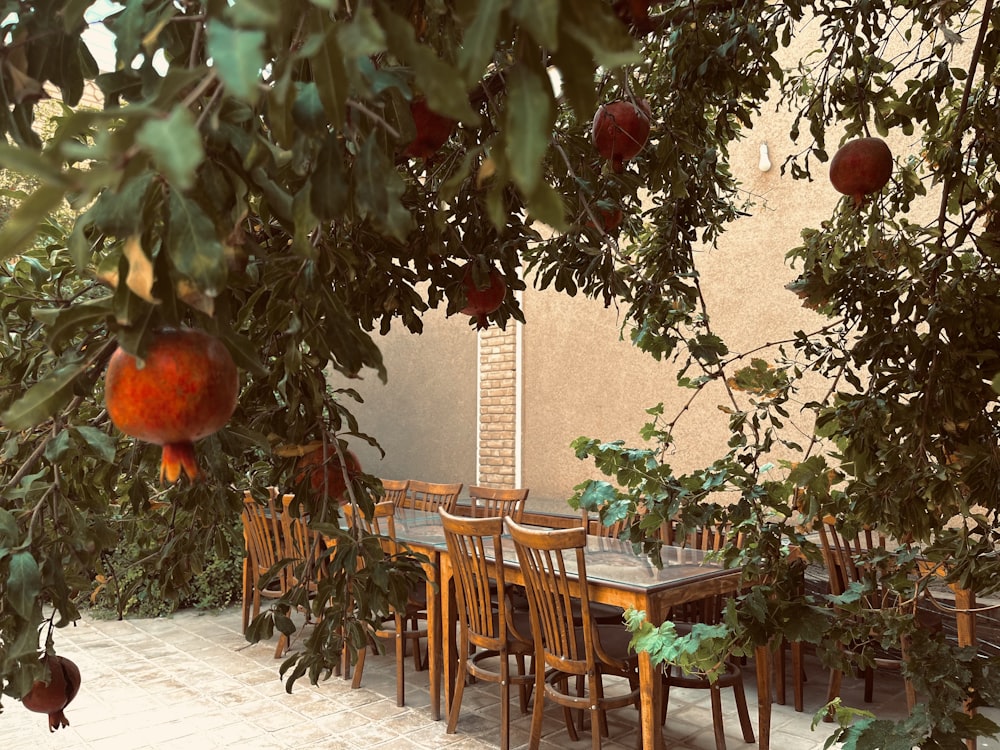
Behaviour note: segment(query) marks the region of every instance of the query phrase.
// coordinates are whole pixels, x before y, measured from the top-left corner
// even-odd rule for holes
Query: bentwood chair
[[[863,589],[863,608],[869,610],[892,610],[913,616],[916,627],[932,633],[940,633],[944,626],[939,614],[917,609],[916,601],[901,602],[897,593],[882,581],[882,573],[892,574],[891,570],[880,571],[878,559],[886,557],[886,537],[870,527],[863,527],[855,535],[845,534],[835,517],[827,515],[817,527],[829,579],[830,594],[842,595],[852,583],[860,583]],[[908,638],[902,638],[897,651],[887,651],[880,648],[881,636],[873,631],[871,636],[848,646],[856,653],[868,652],[864,669],[864,701],[872,702],[874,689],[874,667],[900,671],[907,657]],[[828,703],[839,696],[843,672],[834,667],[831,671],[827,699]],[[916,703],[915,691],[911,682],[904,678],[908,709],[911,713]],[[826,720],[833,721],[832,713],[828,713]]]
[[[397,696],[397,706],[405,706],[405,675],[404,662],[407,643],[412,641],[417,668],[420,668],[419,651],[419,640],[428,636],[426,627],[420,628],[407,627],[407,622],[416,621],[417,611],[409,604],[405,613],[393,610],[389,619],[384,622],[383,626],[391,624],[391,628],[383,628],[375,630],[372,635],[376,638],[394,643],[395,651]],[[390,501],[383,501],[375,504],[371,520],[360,519],[368,532],[382,537],[385,554],[394,556],[399,552],[394,523],[395,505]],[[360,649],[352,680],[352,689],[360,688],[363,676],[366,649]],[[353,505],[346,505],[341,508],[351,528],[358,522]]]
[[[266,501],[260,504],[247,489],[244,494],[244,505],[241,517],[247,554],[243,564],[243,583],[242,626],[245,633],[251,620],[259,616],[262,599],[277,600],[286,594],[290,586],[287,568],[280,564],[286,559],[281,524],[281,511],[278,501],[278,490],[270,486]],[[279,641],[278,657],[283,646]]]
[[[755,739],[745,693],[742,668],[734,659],[726,659],[723,672],[711,681],[706,674],[696,672],[684,673],[668,665],[663,674],[664,692],[662,706],[661,723],[665,721],[671,687],[710,691],[714,737],[717,750],[726,750],[724,719],[722,704],[722,690],[730,687],[733,691],[744,742],[754,743]],[[717,624],[721,619],[725,604],[725,596],[711,596],[706,598],[675,607],[669,615],[679,635],[689,634],[694,623]],[[725,527],[706,526],[689,532],[683,536],[676,534],[674,523],[667,523],[661,531],[667,543],[701,550],[719,552],[731,536],[729,529]],[[743,538],[737,537],[734,541],[740,546]]]
[[[503,517],[461,518],[440,510],[441,516],[455,583],[460,638],[459,649],[460,669],[448,718],[447,733],[455,733],[465,686],[465,676],[500,684],[501,735],[500,740],[502,750],[509,749],[510,686],[514,684],[520,687],[520,707],[523,714],[527,712],[528,692],[535,679],[534,674],[526,669],[526,657],[534,656],[534,643],[531,637],[529,612],[508,607],[507,596],[496,596],[495,590],[505,591],[504,566],[495,562],[502,559]],[[511,675],[510,657],[515,657],[517,672]]]
[[[607,736],[606,710],[628,706],[640,707],[637,655],[629,652],[630,634],[623,625],[601,625],[591,618],[585,554],[587,536],[585,528],[534,530],[506,518],[506,524],[512,538],[527,591],[536,656],[534,664],[536,683],[529,747],[534,750],[539,747],[546,699],[563,707],[568,731],[573,742],[579,739],[570,713],[575,709],[590,712],[593,750],[600,750],[602,735]],[[628,691],[611,695],[605,694],[604,679],[610,675],[628,680]],[[583,620],[578,623],[573,615],[577,605]],[[578,689],[572,692],[569,686],[570,677]],[[573,569],[577,575],[571,580]]]
[[[517,523],[521,522],[529,490],[525,488],[498,488],[473,485],[468,488],[471,508],[471,515],[475,517],[512,517]]]
[[[462,483],[432,483],[411,479],[408,483],[406,497],[402,504],[411,509],[436,513],[441,507],[448,512],[453,512],[463,485]]]
[[[325,546],[321,535],[309,529],[307,520],[294,511],[295,494],[286,493],[282,497],[282,511],[280,515],[281,538],[283,546],[283,555],[289,562],[286,572],[286,581],[290,592],[298,590],[298,596],[293,603],[305,614],[306,624],[311,623],[311,613],[310,602],[317,592],[318,581],[324,573],[321,563]],[[276,657],[284,654],[289,642],[288,637],[283,633],[279,639]]]
[[[397,506],[402,505],[405,501],[409,485],[409,480],[398,480],[380,479],[384,492],[383,501],[391,501]]]

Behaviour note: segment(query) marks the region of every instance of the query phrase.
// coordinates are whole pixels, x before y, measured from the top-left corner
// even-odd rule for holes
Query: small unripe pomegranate
[[[507,289],[505,279],[497,269],[491,268],[489,275],[489,285],[484,288],[477,288],[473,273],[473,264],[469,263],[465,268],[463,279],[463,290],[468,304],[460,311],[476,318],[476,329],[484,329],[488,327],[487,315],[499,309],[506,295]]]
[[[403,149],[403,155],[410,158],[419,158],[426,159],[437,153],[454,131],[456,125],[455,121],[431,110],[424,99],[417,99],[410,103],[410,108],[416,130],[416,137]]]
[[[328,498],[343,503],[348,501],[347,488],[339,455],[333,447],[328,445],[324,456],[323,445],[303,455],[296,463],[296,482],[308,481],[310,490],[317,496],[326,491]],[[344,454],[348,476],[352,479],[362,472],[360,461],[352,451],[346,450]]]
[[[891,176],[893,164],[892,154],[888,146],[881,138],[867,137],[848,142],[837,151],[830,163],[829,178],[835,189],[842,193],[853,197],[855,206],[860,206],[864,200],[864,196],[880,191],[888,182]]]
[[[44,655],[41,660],[49,673],[48,681],[36,681],[31,689],[22,699],[23,706],[32,711],[47,714],[50,732],[70,725],[64,714],[64,710],[77,694],[81,683],[81,676],[77,665],[67,658],[57,655]]]
[[[193,445],[194,441],[215,433],[228,422],[236,407],[239,383],[237,369],[227,349],[220,340],[204,332],[192,329],[163,329],[155,334],[142,363],[120,347],[112,356],[105,375],[105,403],[112,422],[123,432],[142,441],[163,446],[160,481],[175,482],[183,471],[192,480],[199,474]]]
[[[607,103],[598,108],[592,123],[592,140],[598,152],[603,158],[611,161],[613,170],[617,172],[622,172],[624,162],[634,158],[647,142],[651,126],[651,113],[648,103],[642,98],[635,103],[623,100]]]

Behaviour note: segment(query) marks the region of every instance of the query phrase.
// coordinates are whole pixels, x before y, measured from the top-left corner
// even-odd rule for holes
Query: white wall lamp
[[[773,167],[769,157],[768,147],[766,142],[762,142],[759,147],[759,158],[758,167],[761,172],[767,172]]]

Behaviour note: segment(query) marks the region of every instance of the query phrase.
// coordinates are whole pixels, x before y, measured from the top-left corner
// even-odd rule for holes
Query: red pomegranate
[[[839,192],[853,197],[855,206],[863,204],[864,196],[880,191],[890,179],[893,165],[892,154],[888,146],[882,139],[874,137],[866,137],[849,142],[837,150],[830,164],[829,175],[831,183]]]
[[[409,105],[416,129],[416,137],[404,148],[403,155],[410,158],[421,158],[426,159],[432,156],[444,145],[455,129],[456,122],[431,110],[424,99],[416,99]]]
[[[651,112],[648,103],[643,98],[634,103],[623,99],[602,105],[595,114],[592,125],[592,140],[599,153],[603,158],[611,161],[613,170],[618,172],[622,171],[624,162],[634,158],[641,150],[649,137]]]
[[[601,226],[605,233],[611,234],[616,232],[621,226],[624,216],[623,212],[619,207],[609,208],[602,207],[598,206],[595,212],[601,221]],[[592,228],[597,226],[592,219],[588,219],[586,226]]]
[[[655,22],[649,16],[649,10],[652,0],[614,0],[613,9],[617,17],[628,26],[631,34],[637,37],[646,36],[656,28]]]
[[[50,732],[70,725],[63,712],[77,694],[81,683],[81,676],[77,665],[65,657],[47,654],[40,659],[49,672],[49,679],[45,681],[36,681],[31,689],[22,699],[23,705],[31,711],[48,714]]]
[[[238,373],[230,354],[220,340],[204,332],[192,329],[164,329],[155,333],[143,363],[119,347],[112,356],[105,376],[105,403],[111,420],[122,432],[146,442],[163,446],[160,479],[175,482],[183,471],[192,480],[198,475],[198,469],[193,446],[194,441],[215,433],[225,425],[235,410],[238,394]]]
[[[476,329],[484,329],[488,327],[487,315],[497,310],[501,305],[506,295],[507,289],[505,279],[497,269],[491,267],[489,275],[489,286],[482,288],[476,286],[473,271],[473,264],[469,263],[466,267],[463,279],[463,288],[467,302],[467,304],[460,312],[473,316],[476,320]]]
[[[296,463],[296,483],[308,482],[309,489],[316,495],[320,495],[326,489],[327,497],[343,503],[348,501],[347,490],[344,473],[339,456],[332,445],[327,445],[325,454],[322,444],[302,456]],[[351,450],[345,450],[345,456],[348,475],[352,480],[363,471],[357,456]]]

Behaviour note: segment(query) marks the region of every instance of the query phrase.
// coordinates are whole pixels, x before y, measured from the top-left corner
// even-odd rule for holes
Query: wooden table
[[[662,568],[656,568],[645,558],[635,554],[630,543],[602,537],[590,537],[587,550],[587,576],[590,600],[645,611],[649,621],[657,624],[665,620],[672,607],[712,595],[732,592],[738,590],[741,573],[739,569],[725,569],[716,563],[704,561],[705,552],[688,548],[664,546]],[[399,541],[423,552],[432,547],[436,549],[440,571],[436,580],[443,595],[440,602],[440,622],[428,624],[428,659],[440,658],[443,662],[445,682],[445,711],[450,709],[457,672],[455,617],[450,593],[452,572],[440,520],[432,514],[407,510],[397,514],[396,530]],[[659,722],[662,689],[661,670],[653,665],[649,653],[639,652],[643,748],[657,750],[662,747],[662,728]],[[759,740],[761,750],[768,750],[771,707],[770,696],[770,649],[765,646],[757,649]],[[512,544],[503,548],[503,561],[508,582],[524,584]],[[432,680],[432,705],[435,687]]]

